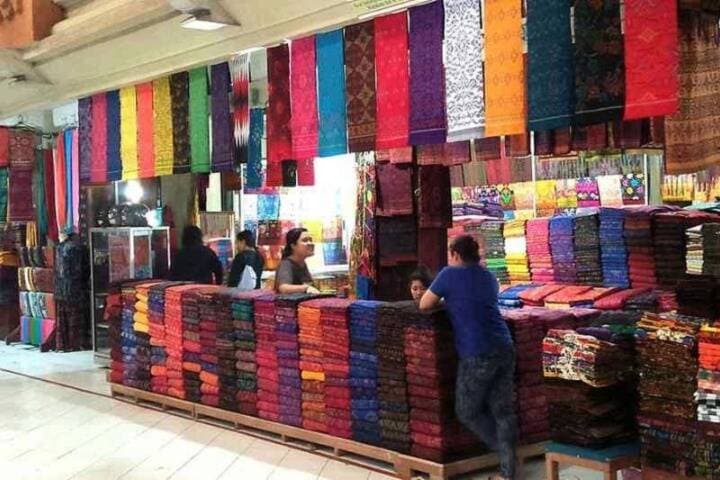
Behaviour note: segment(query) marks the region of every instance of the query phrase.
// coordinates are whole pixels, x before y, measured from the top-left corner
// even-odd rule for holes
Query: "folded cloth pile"
[[[220,384],[218,363],[217,338],[219,325],[217,308],[213,300],[213,296],[218,293],[220,287],[212,287],[208,286],[201,289],[198,293],[198,305],[199,319],[197,337],[193,331],[192,341],[186,331],[186,339],[200,344],[199,354],[201,403],[210,406],[219,407],[220,401]]]
[[[555,277],[552,261],[552,256],[550,244],[550,219],[546,218],[540,218],[536,219],[528,220],[526,227],[527,245],[527,250],[532,280],[535,282],[553,282]]]
[[[708,275],[716,277],[720,277],[720,223],[706,223],[687,230],[687,273],[697,275]]]
[[[655,312],[659,311],[659,290],[648,290],[643,293],[634,296],[626,301],[624,308],[630,311],[651,312]]]
[[[29,291],[21,291],[19,294],[19,300],[20,310],[22,314],[29,317],[55,319],[56,317],[56,306],[53,293],[48,293]]]
[[[127,386],[131,386],[131,382],[136,378],[137,369],[135,359],[138,344],[137,337],[133,328],[136,298],[135,297],[135,285],[131,283],[122,285],[121,296],[122,300],[121,325],[121,344],[122,358],[121,365],[114,365],[113,368],[117,378],[117,373],[119,373],[119,367],[122,366],[122,382],[117,382]],[[147,380],[149,383],[150,378],[148,373]]]
[[[403,338],[404,331],[403,318],[403,308],[415,302],[397,302],[390,304],[384,304],[379,307],[377,348],[378,352],[378,376],[379,420],[381,431],[381,446],[393,450],[405,453],[409,452],[411,444],[409,422],[409,408],[407,394],[407,381],[406,377],[404,347],[399,339]],[[371,381],[366,385],[372,385]]]
[[[160,282],[146,282],[135,285],[135,298],[136,302],[134,307],[133,322],[133,329],[136,339],[137,346],[133,355],[134,365],[134,379],[132,376],[126,379],[126,385],[136,388],[151,391],[151,346],[149,331],[149,319],[148,315],[149,305],[149,288]]]
[[[577,272],[577,282],[583,284],[598,286],[603,286],[603,280],[602,269],[600,259],[600,243],[598,219],[598,215],[594,214],[590,215],[581,215],[576,217],[574,223],[574,254]]]
[[[256,346],[257,380],[257,410],[260,417],[267,420],[279,421],[280,412],[278,395],[279,387],[279,373],[278,360],[275,342],[275,295],[271,293],[256,298],[254,302],[254,315]]]
[[[182,337],[182,358],[183,378],[186,395],[186,399],[193,402],[199,403],[202,398],[202,381],[200,375],[202,371],[201,357],[202,351],[202,345],[200,342],[200,305],[203,293],[204,286],[200,286],[185,293],[182,298],[182,322],[183,326]]]
[[[479,242],[481,246],[481,258],[483,258],[487,269],[492,272],[501,284],[508,283],[510,279],[509,275],[503,236],[503,222],[496,220],[486,220],[480,225],[479,230],[483,241]]]
[[[518,295],[519,300],[522,302],[523,306],[534,307],[540,307],[544,306],[544,300],[550,295],[562,290],[566,286],[557,284],[551,283],[550,284],[539,286],[522,291]]]
[[[599,236],[601,252],[601,259],[603,279],[603,285],[625,288],[630,288],[630,282],[628,264],[628,252],[625,244],[624,233],[625,210],[614,208],[601,208],[599,214],[600,227],[599,228]]]
[[[18,275],[19,289],[23,291],[32,291],[50,293],[54,293],[54,278],[55,274],[53,268],[31,267],[22,267],[18,269]]]
[[[184,378],[183,357],[183,344],[184,324],[183,319],[184,297],[189,296],[192,291],[198,288],[197,285],[179,285],[167,289],[165,293],[165,306],[164,317],[166,352],[166,366],[168,381],[168,395],[181,399],[187,399],[187,394]]]
[[[643,466],[665,470],[688,476],[695,474],[696,462],[696,449],[699,444],[696,421],[697,408],[693,397],[697,388],[698,361],[697,352],[697,342],[702,319],[671,313],[646,313],[638,324],[636,332],[636,346],[639,377],[638,391],[639,395],[638,419],[642,449]]]
[[[238,388],[237,384],[239,369],[236,365],[237,361],[236,354],[237,348],[235,344],[236,333],[234,323],[232,307],[236,290],[223,287],[210,295],[212,306],[215,314],[217,329],[215,333],[215,344],[217,360],[217,367],[219,407],[226,410],[238,411]],[[206,358],[212,362],[215,358]]]
[[[664,210],[660,207],[644,207],[626,210],[626,214],[623,233],[628,251],[628,268],[631,286],[635,288],[642,288],[646,287],[653,288],[657,287],[657,281],[655,259],[653,243],[653,215]]]
[[[306,429],[327,433],[327,419],[325,409],[325,372],[323,366],[323,331],[321,321],[321,312],[318,303],[322,300],[311,300],[300,304],[298,311],[298,320],[299,328],[298,341],[300,350],[300,371],[302,382],[301,401],[302,399],[302,426]]]
[[[350,348],[350,364],[349,381],[351,397],[352,439],[374,445],[379,445],[382,439],[379,421],[378,370],[378,311],[382,302],[360,300],[352,303],[349,308]]]
[[[151,345],[151,388],[153,392],[167,396],[169,387],[167,371],[166,335],[165,330],[165,292],[168,288],[179,285],[174,282],[164,282],[153,285],[149,290],[149,308],[148,312],[150,341]]]
[[[41,346],[51,335],[55,328],[55,320],[23,315],[20,318],[20,342],[26,344],[37,346]]]
[[[693,275],[679,281],[676,288],[677,311],[683,314],[702,317],[711,320],[720,319],[720,279],[706,275]]]
[[[697,391],[694,396],[697,403],[697,417],[699,421],[720,425],[720,325],[715,324],[711,325],[707,324],[702,327],[698,336],[699,366],[697,381]]]
[[[592,287],[584,285],[569,285],[545,297],[544,302],[545,307],[555,309],[566,309],[576,306],[583,307],[587,306],[587,302],[582,300],[582,296],[593,290]],[[590,306],[592,306],[592,302],[590,302]]]
[[[503,232],[505,240],[505,252],[509,277],[510,282],[528,282],[531,278],[528,263],[527,242],[525,234],[525,220],[514,220],[505,222]]]
[[[123,384],[123,335],[122,325],[123,305],[123,299],[119,289],[113,288],[106,297],[103,318],[105,322],[109,327],[108,332],[108,337],[110,348],[109,381],[112,383]]]
[[[557,216],[550,219],[550,241],[552,257],[552,262],[556,281],[562,283],[571,284],[577,282],[577,268],[574,255],[574,217]]]
[[[563,298],[561,290],[550,296],[546,297],[546,306],[549,308],[593,308],[594,302],[616,292],[619,289],[615,287],[595,287],[583,292],[572,293],[567,291],[567,295]]]
[[[540,284],[531,283],[526,284],[522,284],[502,287],[498,295],[498,303],[500,307],[509,308],[521,308],[523,305],[520,296],[523,292],[537,288]]]
[[[406,321],[404,339],[409,402],[410,406],[410,429],[412,442],[411,451],[413,456],[424,458],[437,462],[445,462],[472,453],[479,453],[482,448],[478,439],[460,424],[454,413],[455,389],[455,380],[457,368],[457,355],[454,347],[452,327],[444,311],[425,313],[419,312],[416,307],[408,305],[404,310]]]
[[[593,305],[593,308],[603,310],[622,310],[625,306],[626,302],[634,297],[648,292],[649,288],[633,288],[631,289],[617,291],[601,298],[596,300]]]

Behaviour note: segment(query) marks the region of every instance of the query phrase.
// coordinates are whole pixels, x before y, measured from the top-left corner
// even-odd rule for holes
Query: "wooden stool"
[[[559,464],[577,466],[603,472],[605,480],[617,480],[617,472],[623,469],[640,465],[640,449],[637,443],[626,444],[597,450],[571,445],[552,442],[547,446],[546,459],[546,480],[559,480]]]

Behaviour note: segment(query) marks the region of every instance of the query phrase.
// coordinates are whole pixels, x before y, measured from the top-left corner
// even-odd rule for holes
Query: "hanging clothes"
[[[267,171],[266,186],[282,186],[282,169],[281,165],[283,161],[292,159],[292,143],[290,119],[290,70],[288,45],[284,44],[267,50],[268,86],[267,135]]]
[[[152,178],[155,174],[154,117],[153,86],[151,82],[136,85],[137,107],[137,138],[138,160],[138,174],[139,178]]]
[[[92,97],[91,104],[91,144],[90,149],[91,155],[90,178],[90,182],[95,183],[103,183],[107,181],[108,150],[107,143],[107,98],[106,94],[97,94]]]
[[[375,64],[375,45],[374,24],[371,20],[360,24],[351,25],[345,28],[345,53],[348,130],[348,148],[350,152],[356,152],[371,151],[375,149],[376,121]]]
[[[174,149],[171,86],[169,77],[163,77],[153,81],[153,139],[155,163],[154,176],[172,175],[174,163]]]
[[[9,164],[9,129],[6,127],[0,127],[0,168],[7,167]]]
[[[122,164],[122,180],[137,179],[139,175],[138,152],[138,127],[137,104],[137,95],[135,86],[122,88],[119,93],[120,97],[120,148]]]
[[[54,159],[54,193],[56,213],[56,221],[58,232],[64,232],[67,224],[67,190],[66,163],[65,133],[57,135]]]
[[[49,226],[48,211],[48,207],[45,195],[45,150],[36,149],[35,154],[35,164],[32,189],[33,196],[33,200],[35,207],[35,216],[37,224],[37,233],[42,240],[47,236]]]
[[[347,118],[345,92],[343,42],[343,33],[341,29],[316,35],[316,44],[318,92],[319,140],[318,156],[324,157],[338,155],[347,153]]]
[[[123,169],[121,149],[121,113],[120,92],[116,90],[107,93],[106,97],[107,111],[107,133],[106,137],[107,145],[107,181],[117,181],[121,179],[123,175]]]
[[[58,226],[58,222],[56,212],[55,176],[54,157],[53,150],[44,150],[43,156],[44,166],[44,188],[45,192],[44,196],[46,204],[48,224],[48,237],[56,243],[59,237]],[[5,218],[1,216],[0,218]]]
[[[92,118],[92,97],[85,97],[78,100],[78,129],[79,127],[80,156],[79,160],[80,164],[80,180],[85,183],[91,181],[92,159],[92,145],[93,127]],[[41,233],[41,237],[44,237],[45,233]]]
[[[190,125],[189,120],[189,72],[180,72],[170,76],[170,82],[172,114],[173,156],[174,160],[173,165],[173,173],[178,174],[189,173],[191,169],[190,163],[191,155]]]
[[[248,147],[248,161],[246,169],[246,178],[244,184],[246,189],[250,188],[254,189],[261,188],[263,184],[262,165],[262,142],[264,134],[264,121],[265,113],[264,109],[254,108],[250,110],[250,133]]]
[[[250,70],[250,53],[245,53],[232,57],[229,63],[232,91],[232,108],[234,151],[235,168],[239,172],[239,165],[247,163],[248,159],[248,153],[247,151],[250,128],[249,121],[249,92]]]
[[[191,159],[191,171],[194,173],[206,173],[210,171],[210,163],[209,130],[208,118],[209,110],[207,67],[200,67],[189,71],[189,121],[190,137]]]
[[[291,115],[292,137],[292,157],[298,159],[312,158],[318,156],[318,115],[316,65],[316,40],[314,35],[292,41],[291,48]]]
[[[211,107],[212,129],[212,172],[232,172],[234,168],[234,153],[233,130],[230,101],[231,84],[229,66],[227,61],[211,66]]]

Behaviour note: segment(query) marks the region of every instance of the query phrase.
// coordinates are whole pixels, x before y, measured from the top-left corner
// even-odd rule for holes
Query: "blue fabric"
[[[347,120],[345,92],[343,31],[340,29],[333,31],[316,35],[316,53],[318,84],[319,143],[318,154],[322,157],[338,155],[347,153]]]
[[[445,267],[438,275],[429,288],[434,294],[444,299],[453,325],[455,345],[460,358],[466,358],[488,354],[499,348],[511,345],[512,341],[506,322],[502,319],[498,306],[498,284],[496,278],[486,269],[478,265]]]
[[[65,227],[68,231],[72,231],[74,223],[73,220],[73,163],[73,129],[66,129],[64,132],[65,162],[66,182],[66,215],[67,221]]]
[[[262,187],[262,141],[264,134],[264,121],[265,109],[254,108],[250,110],[250,130],[248,144],[248,161],[246,169],[246,175],[245,188],[258,188]]]
[[[107,107],[107,181],[119,181],[122,177],[122,166],[120,150],[120,128],[121,124],[120,113],[120,104],[119,91],[115,90],[106,93]]]

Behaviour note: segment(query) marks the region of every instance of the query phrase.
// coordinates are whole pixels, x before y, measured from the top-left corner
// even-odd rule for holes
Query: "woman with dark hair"
[[[480,264],[479,245],[471,236],[464,235],[454,239],[449,248],[449,265],[440,272],[420,301],[420,309],[433,309],[443,300],[453,325],[455,345],[460,358],[456,383],[456,412],[460,421],[485,443],[498,453],[501,461],[501,479],[519,478],[516,468],[515,448],[517,432],[515,407],[513,397],[515,362],[515,350],[509,330],[498,309],[498,283],[495,277]]]
[[[422,297],[432,283],[432,276],[428,268],[421,264],[417,269],[413,271],[409,278],[410,286],[410,292],[413,299],[416,303],[419,303]]]
[[[237,253],[233,260],[228,279],[227,285],[234,288],[239,286],[245,290],[261,288],[261,281],[264,265],[264,259],[261,254],[257,251],[253,234],[250,230],[245,230],[238,233],[236,237],[236,247]],[[254,276],[253,286],[249,287],[246,283],[250,282]],[[250,267],[252,274],[250,270],[245,270]]]
[[[185,281],[197,283],[222,285],[223,277],[222,265],[215,252],[203,244],[203,235],[199,227],[191,225],[184,228],[182,238],[182,248],[174,257],[169,275],[170,281]]]
[[[275,280],[275,288],[277,292],[282,294],[295,293],[311,293],[316,294],[320,292],[311,285],[313,280],[306,263],[306,259],[314,255],[314,246],[312,237],[305,228],[292,228],[286,235],[286,244],[282,253],[282,259],[276,273]]]

